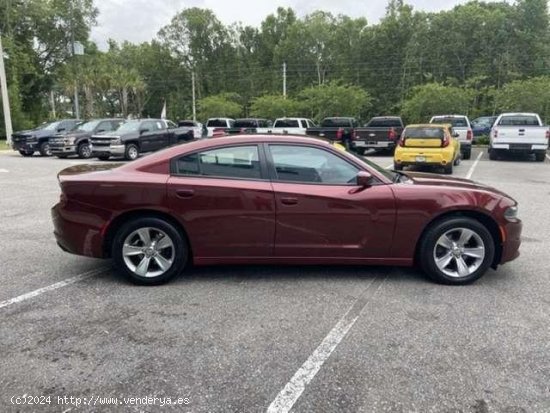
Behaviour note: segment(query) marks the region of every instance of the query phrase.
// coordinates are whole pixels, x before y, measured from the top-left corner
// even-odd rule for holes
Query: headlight
[[[116,139],[112,139],[110,143],[112,145],[120,145],[122,143],[121,138],[114,138]]]
[[[504,215],[505,218],[509,221],[516,221],[518,218],[518,207],[516,204],[515,206],[509,207],[505,210]]]
[[[65,143],[68,144],[74,144],[76,139],[76,137],[68,137],[65,139]]]

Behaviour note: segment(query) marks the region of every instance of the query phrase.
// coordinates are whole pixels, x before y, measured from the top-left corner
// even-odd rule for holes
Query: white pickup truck
[[[534,154],[537,161],[544,162],[547,150],[549,145],[550,131],[548,126],[544,126],[539,115],[534,113],[502,113],[496,120],[491,130],[490,137],[489,156],[491,160],[497,160],[500,154],[507,152],[511,153]]]
[[[271,128],[257,128],[256,133],[261,134],[281,134],[302,135],[306,135],[307,128],[311,128],[316,126],[314,122],[310,119],[304,118],[277,118]]]
[[[473,131],[468,117],[463,115],[439,115],[431,117],[430,123],[435,124],[451,124],[453,131],[458,134],[457,139],[459,140],[461,149],[462,159],[467,160],[471,158],[472,143],[473,137]]]

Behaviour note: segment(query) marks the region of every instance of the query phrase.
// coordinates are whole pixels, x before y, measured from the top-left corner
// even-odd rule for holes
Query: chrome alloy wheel
[[[163,274],[172,266],[175,256],[175,250],[174,243],[170,237],[163,231],[157,228],[145,227],[136,230],[129,234],[124,241],[122,252],[124,262],[128,269],[139,276],[148,278],[157,277]]]
[[[128,149],[128,157],[130,160],[134,160],[138,158],[139,154],[137,148],[133,146],[129,148]]]
[[[472,230],[467,228],[454,228],[444,233],[438,240],[435,245],[433,253],[433,257],[437,268],[447,276],[455,278],[462,278],[467,277],[474,273],[483,263],[485,256],[485,246],[483,241],[479,234]]]

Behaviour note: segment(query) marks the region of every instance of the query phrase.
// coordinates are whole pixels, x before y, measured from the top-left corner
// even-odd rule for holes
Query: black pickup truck
[[[110,132],[116,130],[125,120],[114,117],[113,119],[96,119],[85,122],[78,125],[73,129],[69,131],[57,134],[53,137],[49,137],[49,144],[51,153],[59,158],[64,158],[76,154],[79,158],[86,159],[91,157],[92,153],[90,140],[92,135],[104,132]]]
[[[144,119],[142,120],[130,120],[123,124],[115,132],[105,132],[93,135],[91,139],[93,155],[101,160],[108,160],[111,156],[122,157],[128,160],[133,160],[138,158],[140,153],[156,151],[173,145],[187,141],[189,137],[189,127],[179,127],[171,121],[163,119]]]
[[[355,129],[355,138],[352,143],[352,149],[357,153],[362,154],[368,149],[383,150],[393,152],[404,128],[403,122],[401,118],[396,116],[385,116],[381,117],[373,117],[364,127]]]
[[[82,122],[81,120],[73,119],[64,119],[43,124],[32,130],[19,131],[12,134],[13,149],[17,151],[23,156],[31,156],[38,150],[41,156],[51,156],[51,152],[49,144],[49,138],[59,133],[71,130],[78,124]]]
[[[244,118],[240,119],[236,119],[232,127],[225,130],[225,133],[230,135],[241,134],[245,134],[256,133],[258,128],[271,128],[273,124],[270,120],[259,118]]]
[[[318,136],[333,141],[342,142],[349,149],[351,142],[354,138],[355,134],[355,129],[358,125],[357,119],[350,117],[330,117],[325,119],[321,122],[320,127],[306,128],[306,135],[313,136]]]

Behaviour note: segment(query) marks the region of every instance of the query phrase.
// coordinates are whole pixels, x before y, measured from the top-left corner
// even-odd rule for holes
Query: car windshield
[[[79,124],[76,126],[75,130],[87,132],[90,132],[94,130],[100,122],[101,121],[97,120],[95,121],[91,121]]]
[[[133,120],[125,123],[120,126],[116,131],[119,132],[127,132],[138,131],[141,124],[141,121]]]
[[[234,123],[234,127],[257,127],[258,123],[258,121],[253,119],[237,119]]]
[[[61,121],[55,121],[57,122],[52,122],[47,124],[42,127],[41,128],[41,129],[46,130],[57,130],[59,127],[61,123]]]
[[[417,139],[444,139],[444,132],[442,128],[434,127],[410,127],[406,128],[403,134],[404,139],[410,139],[408,138]]]
[[[438,124],[450,124],[454,127],[468,127],[468,123],[465,117],[436,117],[429,123]]]

